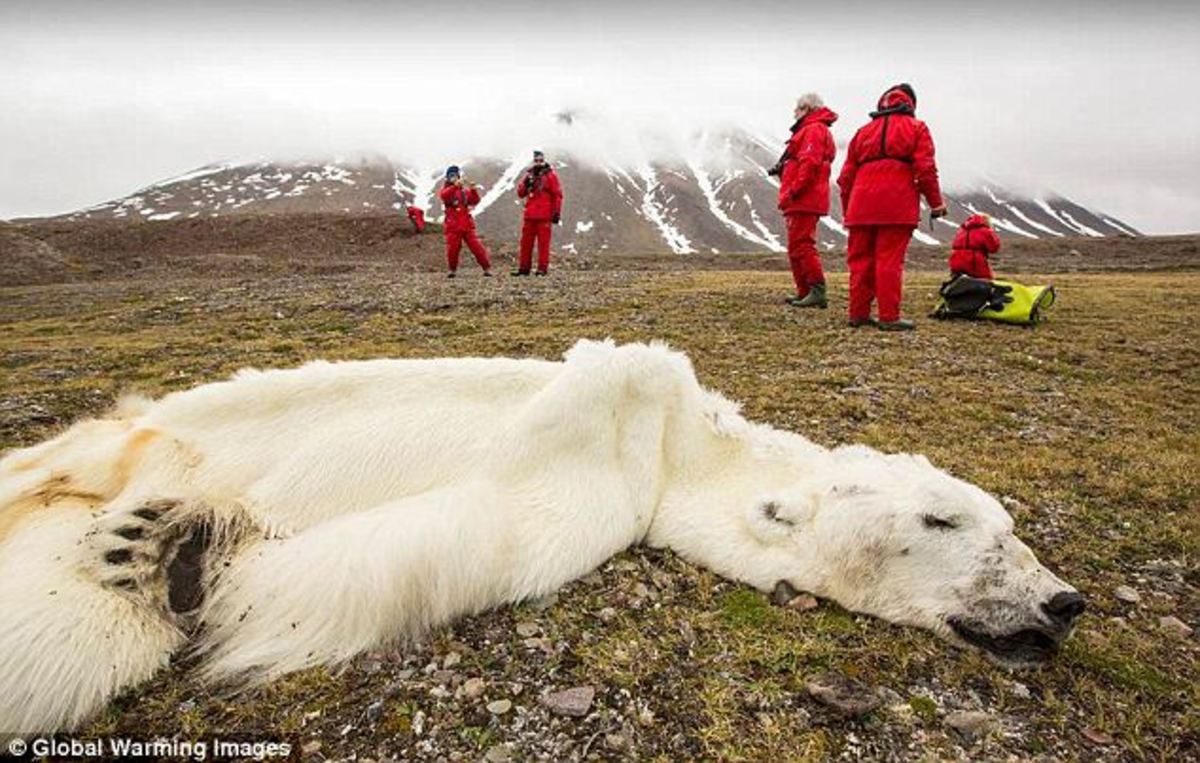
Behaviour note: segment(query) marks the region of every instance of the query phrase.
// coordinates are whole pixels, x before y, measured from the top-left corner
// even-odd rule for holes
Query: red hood
[[[968,218],[963,224],[963,228],[970,228],[991,227],[988,218],[981,214],[975,214]]]
[[[905,92],[898,88],[893,88],[885,92],[878,101],[877,109],[880,111],[888,110],[902,106],[907,106],[909,110],[915,111],[915,104],[912,98]]]
[[[821,107],[806,115],[800,124],[806,124],[814,122],[822,122],[827,125],[831,125],[838,119],[838,115],[827,107]]]

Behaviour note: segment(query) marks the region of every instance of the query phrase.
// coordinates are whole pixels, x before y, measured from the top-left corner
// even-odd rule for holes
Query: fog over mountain
[[[1187,3],[1016,3],[979,9],[947,3],[914,8],[888,3],[847,3],[817,11],[785,3],[521,3],[388,4],[380,2],[230,4],[18,2],[0,9],[0,218],[57,214],[128,195],[133,189],[209,164],[376,154],[407,166],[437,167],[473,156],[510,157],[535,148],[627,166],[688,149],[697,130],[717,132],[736,126],[777,144],[786,136],[792,102],[800,92],[817,89],[841,116],[834,133],[843,144],[863,121],[883,88],[901,79],[915,83],[920,114],[933,128],[946,185],[976,187],[983,177],[1030,198],[1056,191],[1150,233],[1200,230],[1200,147],[1192,134],[1200,109],[1189,93],[1200,69],[1200,14]],[[563,111],[588,118],[565,126],[551,117]]]

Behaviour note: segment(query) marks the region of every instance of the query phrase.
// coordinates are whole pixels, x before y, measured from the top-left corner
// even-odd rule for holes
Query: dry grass
[[[145,734],[270,733],[323,744],[316,757],[473,755],[509,743],[516,757],[562,758],[586,748],[604,757],[743,760],[929,756],[1183,759],[1200,753],[1198,642],[1171,634],[1158,625],[1163,614],[1200,624],[1197,497],[1199,369],[1193,305],[1200,296],[1200,273],[1077,275],[1054,277],[1061,300],[1039,329],[926,321],[910,336],[846,329],[840,309],[803,313],[783,306],[785,275],[759,272],[607,273],[561,273],[546,281],[405,275],[392,283],[354,275],[237,281],[144,281],[5,289],[0,304],[0,447],[33,442],[78,416],[100,411],[130,385],[155,394],[222,377],[244,365],[292,365],[308,359],[491,354],[558,356],[578,337],[661,338],[691,354],[703,382],[744,403],[748,416],[803,433],[826,445],[850,441],[926,453],[937,464],[1007,499],[1023,535],[1044,561],[1088,594],[1092,607],[1062,657],[1043,671],[1013,675],[918,632],[851,615],[827,603],[809,614],[774,608],[762,597],[665,554],[635,550],[569,588],[544,612],[522,607],[471,618],[407,653],[379,652],[338,673],[307,671],[240,698],[222,697],[195,683],[183,666],[115,704],[89,731]],[[842,721],[803,695],[804,680],[831,671],[896,692],[896,702],[861,721]],[[585,683],[598,687],[593,715],[579,721],[549,716],[536,702],[540,690]],[[941,720],[954,709],[982,709],[1000,719],[1001,732],[973,745],[958,738]],[[479,701],[439,697],[435,687],[473,676],[487,680],[487,695]],[[917,274],[909,280],[906,303],[918,314],[931,304],[937,277]],[[424,673],[420,668],[454,650],[464,658],[452,671]],[[503,696],[517,705],[507,716],[491,718],[481,703]],[[533,621],[543,642],[531,644],[513,631],[517,621]],[[1134,607],[1112,597],[1120,584],[1136,587],[1143,600]]]

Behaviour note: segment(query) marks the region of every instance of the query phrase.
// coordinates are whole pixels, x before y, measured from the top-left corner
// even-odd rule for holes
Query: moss
[[[723,620],[732,627],[739,629],[759,629],[775,622],[779,616],[763,595],[755,591],[747,589],[738,589],[723,596],[720,605],[720,609]]]

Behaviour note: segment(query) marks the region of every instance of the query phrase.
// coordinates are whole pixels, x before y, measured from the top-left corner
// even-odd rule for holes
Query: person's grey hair
[[[796,104],[797,108],[802,108],[808,111],[812,111],[824,106],[824,102],[821,96],[814,92],[810,92],[799,97]]]

